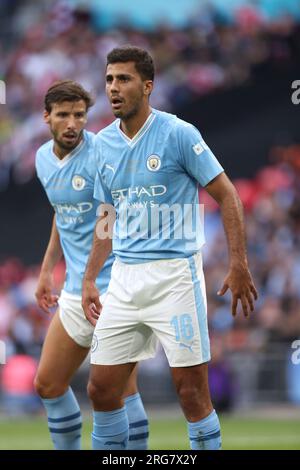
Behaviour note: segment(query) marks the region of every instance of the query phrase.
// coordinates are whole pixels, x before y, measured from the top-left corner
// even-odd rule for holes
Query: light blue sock
[[[192,450],[219,450],[221,447],[221,438],[220,425],[218,417],[214,409],[211,414],[205,418],[197,422],[192,423],[188,422],[188,428],[190,441],[190,445]]]
[[[44,405],[47,413],[49,429],[54,446],[56,450],[80,450],[81,444],[81,434],[82,422],[80,408],[71,388],[69,388],[65,394],[59,397],[51,399],[41,399]]]
[[[148,438],[149,434],[148,423],[147,415],[144,408],[142,400],[139,393],[129,396],[125,400],[125,405],[127,413],[129,424],[129,439],[127,449],[130,450],[144,450],[148,449]]]
[[[129,423],[125,406],[114,411],[104,412],[93,411],[93,419],[92,446],[94,450],[124,450],[127,448],[129,432]]]

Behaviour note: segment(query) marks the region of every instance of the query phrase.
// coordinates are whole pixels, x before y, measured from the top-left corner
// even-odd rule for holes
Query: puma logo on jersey
[[[184,343],[179,343],[179,347],[184,348],[186,348],[190,350],[190,352],[193,352],[193,350],[191,346]]]
[[[115,170],[111,165],[105,164],[105,167],[110,170],[115,174]]]

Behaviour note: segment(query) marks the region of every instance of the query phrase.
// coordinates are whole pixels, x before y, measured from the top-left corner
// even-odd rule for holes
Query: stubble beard
[[[68,144],[58,139],[56,135],[53,132],[53,138],[56,145],[60,148],[66,151],[68,151],[70,152],[76,148],[81,140],[83,135],[83,130],[81,130],[78,135],[78,136],[77,140],[73,143]]]
[[[131,109],[126,112],[115,110],[117,111],[113,112],[115,116],[125,122],[131,119],[137,115],[139,111],[142,106],[142,98],[143,96],[142,91],[140,97],[136,99],[131,108]]]

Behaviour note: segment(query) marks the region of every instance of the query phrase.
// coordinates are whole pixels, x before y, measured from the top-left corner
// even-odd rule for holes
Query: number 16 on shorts
[[[192,350],[191,343],[194,337],[194,331],[191,314],[183,314],[181,315],[176,315],[172,317],[171,321],[171,325],[174,329],[176,342],[178,342],[180,347],[186,348]]]

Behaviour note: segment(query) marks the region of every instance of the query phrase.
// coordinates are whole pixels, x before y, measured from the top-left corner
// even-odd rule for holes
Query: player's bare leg
[[[124,399],[137,393],[138,391],[137,381],[138,365],[136,362],[132,371],[126,384],[125,389],[123,395]]]
[[[207,363],[204,364],[188,367],[171,368],[171,372],[173,380],[182,409],[186,418],[190,422],[198,421],[208,416],[213,410],[213,408],[210,396],[208,381],[208,366]]]
[[[183,412],[188,422],[189,434],[191,448],[195,450],[218,450],[221,446],[221,440],[219,420],[213,408],[211,400],[208,382],[208,363],[187,367],[171,368],[172,376]]]
[[[64,394],[68,389],[71,379],[88,354],[90,348],[85,348],[79,345],[68,335],[63,326],[59,317],[59,311],[57,311],[54,316],[50,324],[44,343],[38,370],[35,381],[35,387],[38,394],[43,398],[55,398]]]
[[[66,332],[61,322],[57,311],[54,316],[47,333],[44,343],[41,357],[35,381],[35,387],[38,394],[43,398],[55,398],[65,393],[73,376],[88,354],[90,348],[84,348],[78,345]],[[137,382],[137,364],[135,364],[132,372],[129,377],[128,381],[125,386],[124,394],[124,398],[131,396],[138,393]]]
[[[128,448],[129,428],[129,422],[124,404],[123,397],[127,388],[127,392],[134,389],[128,388],[127,385],[130,377],[137,363],[124,364],[108,366],[91,364],[90,377],[88,387],[88,394],[93,404],[94,412],[94,421],[92,439],[94,449],[111,449],[111,450]],[[141,433],[142,429],[137,428],[137,432]],[[133,386],[132,381],[129,387]]]
[[[88,385],[88,395],[92,402],[95,411],[110,411],[123,407],[123,397],[130,377],[137,363],[128,363],[130,364],[112,365],[108,366],[104,365],[99,365],[91,364],[90,377]],[[130,387],[132,387],[132,380]],[[134,388],[133,391],[135,393]]]

